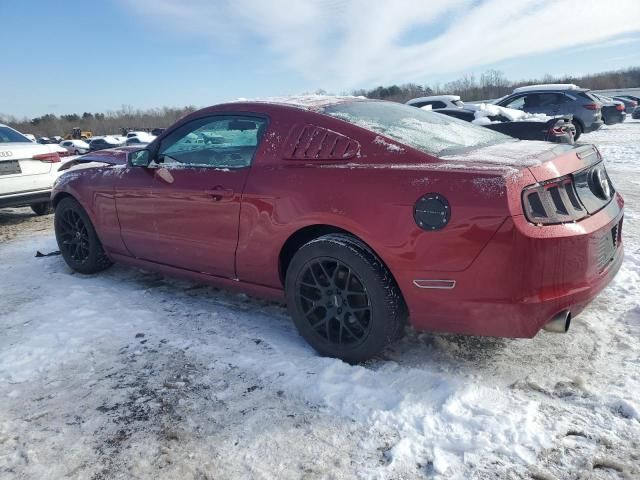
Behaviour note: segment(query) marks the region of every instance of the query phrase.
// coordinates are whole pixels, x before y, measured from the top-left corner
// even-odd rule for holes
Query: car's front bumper
[[[461,272],[431,272],[423,271],[401,272],[398,280],[408,305],[412,324],[418,329],[487,336],[518,337],[532,337],[559,312],[569,311],[574,318],[613,278],[620,267],[623,257],[621,234],[623,211],[623,200],[618,195],[609,205],[596,214],[578,223],[547,226],[532,225],[522,216],[509,217],[468,269]],[[413,281],[417,279],[434,279],[451,282],[430,288],[419,288]],[[616,240],[613,248],[606,244],[615,229]]]

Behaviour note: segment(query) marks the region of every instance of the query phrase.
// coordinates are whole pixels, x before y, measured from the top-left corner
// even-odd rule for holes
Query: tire
[[[80,153],[77,149],[75,150],[74,151],[74,155],[80,155]]]
[[[321,355],[338,358],[350,363],[363,362],[377,355],[390,343],[402,336],[407,315],[405,304],[395,280],[379,258],[363,243],[350,235],[342,234],[329,234],[311,241],[300,248],[292,259],[286,273],[285,290],[289,312],[300,335]]]
[[[68,197],[62,199],[55,208],[54,226],[57,242],[62,255],[68,266],[79,273],[88,274],[96,273],[110,267],[112,263],[107,256],[92,224],[86,212],[75,199]]]
[[[41,216],[49,214],[53,212],[52,207],[50,202],[40,202],[42,203],[38,203],[30,205],[30,207],[35,214],[39,216]]]
[[[572,122],[576,130],[576,132],[574,136],[574,142],[578,140],[582,134],[583,133],[583,129],[580,123],[579,123],[575,121]]]

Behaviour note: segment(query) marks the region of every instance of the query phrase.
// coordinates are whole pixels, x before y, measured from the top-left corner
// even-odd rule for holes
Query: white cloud
[[[239,52],[254,48],[256,55],[266,55],[276,63],[308,78],[317,84],[339,89],[374,83],[418,81],[431,74],[441,74],[470,69],[521,56],[549,52],[563,48],[592,45],[640,30],[640,0],[486,0],[480,3],[470,0],[397,0],[393,1],[341,0],[270,0],[228,0],[216,2],[205,0],[120,0],[141,11],[154,28],[167,28],[206,39],[214,49]],[[419,42],[407,44],[406,35],[416,31],[432,32],[432,38],[422,38]]]

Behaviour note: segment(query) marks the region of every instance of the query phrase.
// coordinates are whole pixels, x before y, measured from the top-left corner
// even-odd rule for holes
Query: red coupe
[[[520,141],[463,121],[405,105],[360,99],[309,97],[286,101],[236,102],[205,108],[180,120],[144,149],[124,148],[91,153],[66,166],[82,163],[60,177],[52,194],[57,242],[69,267],[86,275],[120,262],[286,301],[298,331],[319,353],[356,363],[368,359],[402,334],[407,317],[416,329],[491,336],[532,337],[542,328],[566,332],[570,322],[612,279],[622,263],[623,199],[613,188],[596,147]]]

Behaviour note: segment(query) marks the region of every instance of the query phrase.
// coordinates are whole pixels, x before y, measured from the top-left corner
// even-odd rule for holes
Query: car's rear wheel
[[[285,287],[289,311],[299,332],[312,347],[322,355],[339,358],[351,363],[362,362],[376,355],[388,344],[402,335],[406,316],[406,309],[399,290],[391,274],[377,256],[365,245],[354,237],[343,234],[329,234],[303,245],[294,256],[287,270]]]
[[[75,149],[77,150],[74,150],[74,155],[80,155],[80,154],[79,150]]]
[[[57,242],[62,255],[66,262],[72,269],[84,274],[96,273],[109,267],[112,263],[107,256],[92,224],[87,214],[80,204],[73,198],[68,197],[61,200],[56,207],[55,213],[54,226]]]
[[[30,205],[30,207],[35,214],[40,216],[52,213],[52,207],[50,202],[42,202]]]
[[[579,139],[583,132],[583,129],[580,123],[579,123],[575,121],[572,122],[575,128],[574,142],[575,141],[577,141]]]

